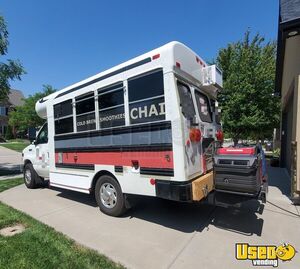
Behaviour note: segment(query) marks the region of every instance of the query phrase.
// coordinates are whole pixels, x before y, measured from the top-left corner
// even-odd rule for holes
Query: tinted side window
[[[132,78],[128,80],[129,96],[129,102],[131,102],[156,96],[163,95],[164,93],[163,74],[162,70],[157,70],[155,71],[147,74]]]
[[[111,86],[107,88],[104,90],[99,91],[99,100],[98,98],[99,105],[99,109],[103,109],[115,106],[124,104],[124,99],[123,82],[112,87]]]
[[[58,104],[54,105],[54,109],[55,129],[55,134],[57,134],[70,133],[74,131],[73,124],[73,115],[72,98],[68,100]]]
[[[164,94],[163,73],[161,69],[153,71],[128,79],[129,104],[130,118],[130,123],[133,124],[164,120],[165,118],[165,105]]]
[[[90,130],[94,130],[96,129],[96,125],[95,112],[90,113],[77,116],[76,117],[76,122],[77,130],[78,132]]]
[[[58,118],[70,115],[72,114],[72,99],[65,101],[61,103],[54,105],[54,118]]]
[[[103,110],[99,112],[99,116],[100,126],[102,128],[107,128],[125,125],[125,115],[124,106],[125,105],[121,106],[110,109]]]
[[[73,132],[73,117],[70,117],[66,118],[55,120],[55,133],[58,134],[69,133]]]
[[[123,82],[113,85],[112,85],[103,89],[98,89],[99,118],[100,128],[107,128],[120,126],[125,125],[125,118],[124,97],[124,93]]]
[[[95,103],[94,94],[93,92],[88,94],[75,98],[76,106],[76,115],[77,115],[93,111],[95,110]]]
[[[94,92],[90,92],[90,93],[85,94],[75,98],[76,106],[76,124],[77,130],[78,132],[90,130],[94,130],[96,129],[95,108],[95,101]]]
[[[203,94],[197,91],[195,91],[195,96],[197,104],[200,117],[202,121],[207,122],[212,122],[212,115],[210,106],[208,98]]]
[[[155,121],[164,120],[165,118],[165,106],[164,97],[159,97],[161,98],[157,98],[138,102],[130,104],[129,103],[130,117],[130,123],[135,123],[133,124],[142,123]]]
[[[193,120],[193,119],[195,116],[195,110],[190,89],[188,86],[179,82],[177,84],[180,101],[181,111],[184,117],[188,120]]]

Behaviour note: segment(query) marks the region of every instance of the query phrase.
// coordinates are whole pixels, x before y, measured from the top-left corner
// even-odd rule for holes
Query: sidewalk
[[[22,163],[22,154],[16,151],[5,148],[0,146],[0,176],[2,176],[14,174],[19,174],[21,173]]]
[[[116,218],[105,215],[100,212],[92,196],[76,192],[51,188],[28,190],[23,184],[4,192],[0,193],[0,200],[9,205],[26,213],[61,232],[80,243],[110,257],[115,261],[120,262],[129,268],[153,268],[157,269],[172,268],[184,269],[195,268],[229,268],[233,269],[248,268],[254,268],[250,260],[241,261],[235,260],[235,243],[245,243],[261,245],[278,245],[284,242],[292,244],[298,252],[291,262],[279,262],[278,269],[298,269],[300,262],[300,208],[293,205],[287,196],[289,192],[289,181],[284,170],[280,168],[268,167],[270,185],[267,204],[261,204],[257,201],[251,201],[244,203],[241,209],[215,207],[210,205],[179,203],[148,197],[140,197],[136,206],[129,211],[124,217]]]

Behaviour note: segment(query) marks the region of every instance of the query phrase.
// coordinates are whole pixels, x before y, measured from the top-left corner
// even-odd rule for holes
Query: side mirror
[[[35,140],[36,138],[36,128],[32,127],[29,127],[28,130],[28,138],[31,142]]]

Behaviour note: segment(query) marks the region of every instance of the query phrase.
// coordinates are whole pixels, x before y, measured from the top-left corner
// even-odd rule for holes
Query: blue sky
[[[133,1],[69,0],[49,0],[45,1],[31,0],[22,1],[16,0],[1,1],[0,14],[4,16],[8,25],[10,45],[7,57],[13,59],[20,59],[27,72],[20,81],[12,82],[12,87],[22,90],[25,96],[41,90],[43,84],[49,84],[60,89],[164,44],[170,41],[177,40],[186,44],[206,60],[210,60],[216,56],[218,49],[242,38],[243,34],[248,28],[254,33],[258,32],[265,36],[267,40],[277,38],[278,0],[253,0],[249,1],[231,0],[165,1],[161,0],[141,1]]]

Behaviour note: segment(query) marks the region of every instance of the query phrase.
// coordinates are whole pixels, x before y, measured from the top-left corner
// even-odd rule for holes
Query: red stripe
[[[63,153],[63,164],[94,164],[105,165],[128,166],[132,166],[132,160],[136,160],[139,162],[139,166],[143,167],[154,168],[173,168],[173,151],[158,151],[152,152],[87,152],[67,153]],[[58,153],[55,154],[56,163],[58,163]]]

